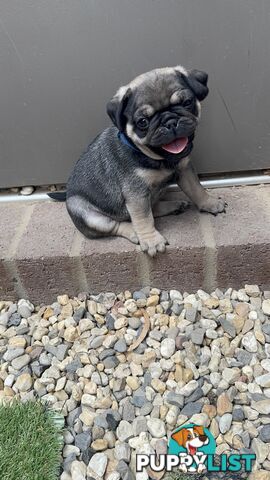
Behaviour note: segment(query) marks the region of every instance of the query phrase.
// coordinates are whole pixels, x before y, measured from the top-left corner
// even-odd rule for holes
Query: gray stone
[[[115,355],[115,351],[111,348],[107,349],[106,349],[102,351],[99,355],[100,360],[103,361],[105,358],[110,357]]]
[[[115,431],[120,422],[121,418],[121,417],[118,411],[114,410],[108,410],[106,414],[106,420],[108,424],[108,428],[113,431]]]
[[[156,438],[160,438],[165,436],[166,434],[165,426],[163,421],[157,418],[149,418],[151,419],[147,420],[147,424],[148,430],[152,436],[152,437]]]
[[[79,358],[76,358],[76,359],[69,363],[66,367],[66,371],[69,373],[74,373],[80,368],[82,368],[82,364]]]
[[[249,431],[245,431],[240,433],[240,436],[243,442],[245,448],[250,448],[250,436],[248,432]]]
[[[219,428],[221,433],[224,434],[229,431],[230,428],[232,423],[232,414],[228,413],[225,414],[221,416],[219,420]]]
[[[41,365],[36,361],[31,363],[31,368],[34,375],[39,378],[42,374],[44,371],[46,367]]]
[[[205,332],[205,330],[201,328],[197,328],[191,332],[191,340],[194,344],[198,345],[202,345],[203,343]]]
[[[116,443],[114,451],[114,455],[117,461],[118,460],[124,460],[122,461],[128,462],[130,461],[131,451],[130,446],[126,443],[122,443]]]
[[[3,312],[5,313],[0,314],[0,325],[4,326],[5,327],[7,326],[10,314],[7,312]]]
[[[185,334],[181,334],[177,336],[175,340],[176,344],[176,350],[183,350],[184,346],[182,345],[189,340],[188,339],[186,335]]]
[[[102,452],[103,453],[95,453],[90,460],[87,471],[89,478],[91,475],[91,473],[93,473],[99,477],[104,478],[105,471],[107,466],[108,459],[106,454]]]
[[[174,301],[182,301],[183,299],[183,297],[180,291],[172,289],[171,291],[170,289],[169,295],[171,300]]]
[[[135,391],[131,400],[132,404],[137,407],[142,407],[145,403],[147,401],[145,393],[146,392],[142,389],[144,388],[140,388]]]
[[[144,379],[143,383],[144,387],[152,385],[151,384],[152,380],[152,376],[150,372],[149,371],[145,371],[147,372],[144,375]]]
[[[245,286],[245,290],[248,296],[253,297],[259,297],[260,295],[260,290],[258,286],[259,285],[250,285],[246,284]]]
[[[227,333],[232,337],[234,338],[236,335],[236,330],[233,324],[224,318],[220,318],[219,320],[222,327],[225,333]]]
[[[131,404],[129,399],[123,403],[123,410],[122,414],[123,420],[130,422],[134,421],[135,417],[135,409],[134,405]]]
[[[91,441],[91,432],[90,430],[85,432],[80,433],[75,436],[75,446],[79,448],[81,452],[82,452],[88,449],[90,445]]]
[[[184,309],[184,305],[182,304],[178,304],[180,303],[173,302],[172,307],[171,305],[171,310],[174,315],[179,316],[183,310]]]
[[[170,329],[169,327],[166,333],[166,337],[175,340],[177,336],[179,333],[179,328],[177,327],[171,327]]]
[[[262,305],[262,309],[264,314],[268,316],[270,316],[270,299],[265,299],[267,300],[263,300]]]
[[[100,345],[101,347],[105,338],[105,336],[104,335],[100,335],[95,337],[90,340],[90,348],[95,349],[100,347]]]
[[[13,313],[9,318],[8,323],[8,327],[14,326],[15,327],[19,326],[21,322],[21,316],[20,314],[16,312],[17,313]]]
[[[195,414],[197,414],[201,413],[203,405],[201,402],[189,402],[191,403],[187,403],[181,411],[181,415],[186,415],[187,417],[191,417]]]
[[[46,352],[47,352],[54,356],[57,356],[57,352],[59,347],[53,346],[55,345],[47,344],[45,346]]]
[[[122,420],[119,424],[116,431],[116,434],[118,438],[121,442],[124,442],[128,440],[133,437],[133,431],[132,424],[124,420]]]
[[[11,363],[12,367],[17,370],[20,370],[27,365],[28,365],[31,359],[29,355],[27,354],[25,354],[19,357],[14,359]]]
[[[95,383],[97,385],[101,385],[101,380],[100,373],[96,371],[94,372],[93,373],[91,377],[91,381]]]
[[[257,384],[264,388],[270,388],[270,373],[269,373],[256,377],[256,380],[255,380]],[[270,401],[269,402],[270,404]]]
[[[115,356],[111,356],[106,358],[103,360],[104,367],[107,369],[111,369],[117,367],[118,363],[119,365],[119,361]]]
[[[241,349],[237,349],[236,352],[236,358],[238,362],[239,362],[241,366],[249,365],[252,359],[252,353],[249,352],[245,350]]]
[[[145,293],[144,292],[140,290],[141,291],[135,291],[133,294],[133,299],[137,301],[138,300],[146,300],[146,298],[147,298]]]
[[[133,434],[135,437],[140,435],[139,434],[142,432],[146,432],[147,430],[147,421],[145,417],[143,416],[139,416],[135,418],[132,424],[133,430]]]
[[[259,438],[254,438],[252,441],[251,447],[256,455],[256,461],[260,464],[262,464],[266,459],[268,455],[269,451],[269,447],[266,443],[262,442]]]
[[[125,384],[125,379],[123,378],[119,379],[114,379],[113,382],[113,390],[114,394],[116,392],[122,391],[121,392],[124,390]],[[92,378],[93,380],[93,375]]]
[[[233,409],[232,415],[233,421],[240,422],[244,421],[245,417],[245,415],[243,409],[241,407],[237,407]]]
[[[76,408],[70,412],[69,413],[67,417],[67,422],[68,426],[73,427],[76,419],[77,419],[82,412],[82,408],[80,407],[78,407]]]
[[[97,415],[94,420],[94,425],[98,427],[105,428],[103,429],[108,429],[108,423],[106,418],[102,413],[101,415]]]
[[[257,351],[257,341],[255,336],[253,332],[249,332],[245,334],[242,339],[242,344],[245,349],[249,352],[252,353],[256,353]]]
[[[92,441],[99,439],[103,439],[105,433],[105,429],[101,427],[94,425],[91,430],[92,437]]]
[[[264,333],[269,336],[270,336],[270,324],[268,323],[263,325],[262,324],[262,329],[263,333]]]
[[[108,313],[106,316],[106,326],[108,329],[109,330],[114,330],[115,323],[115,319],[112,315]]]
[[[172,338],[164,338],[166,339],[162,340],[160,347],[160,352],[163,358],[169,359],[175,352],[175,340]]]
[[[51,355],[49,355],[44,352],[42,353],[41,354],[39,358],[39,363],[44,366],[48,366],[48,368],[51,364]]]
[[[71,465],[76,459],[76,454],[77,453],[73,452],[65,458],[62,466],[64,471],[66,472],[70,472]]]
[[[185,403],[194,402],[195,402],[204,396],[204,392],[203,392],[202,388],[198,387],[200,388],[196,388],[196,389],[190,396],[185,399]]]
[[[188,307],[186,310],[185,317],[187,321],[194,323],[196,320],[197,312],[197,308],[193,307]]]
[[[122,338],[120,339],[116,342],[114,346],[114,350],[115,350],[120,353],[122,353],[126,352],[127,348],[127,346],[126,342],[124,338]]]
[[[129,319],[129,327],[136,330],[141,327],[141,323],[142,324],[140,319],[138,318],[132,317],[130,318]]]
[[[16,358],[22,356],[24,353],[24,349],[22,348],[8,348],[8,349],[4,355],[3,354],[3,359],[8,362],[10,362]]]
[[[17,310],[17,305],[18,304],[14,303],[10,305],[8,309],[8,312],[10,315],[16,312]]]
[[[59,361],[63,361],[66,356],[69,349],[69,346],[65,344],[60,344],[57,348],[56,356]]]
[[[169,404],[174,405],[180,408],[182,408],[184,404],[184,396],[176,393],[172,391],[171,391],[167,394],[166,399],[166,400]]]
[[[84,307],[80,307],[74,311],[73,317],[77,324],[79,323],[79,322],[84,316],[86,312],[86,309]]]
[[[120,473],[121,477],[122,480],[135,480],[135,477],[129,468],[127,464],[124,460],[120,460],[117,465],[116,467],[116,471]]]
[[[149,415],[151,412],[153,408],[153,406],[151,402],[145,402],[145,404],[141,407],[140,411],[140,415],[143,416]]]
[[[22,303],[23,304],[18,305],[18,312],[21,317],[26,319],[30,317],[32,313],[30,309],[26,304]]]
[[[162,302],[166,302],[168,301],[170,297],[169,296],[169,292],[163,290],[164,291],[161,291],[160,296],[160,300],[161,304]]]
[[[260,440],[261,440],[266,443],[270,443],[270,424],[264,426],[263,427],[260,431],[259,436]]]
[[[255,410],[262,415],[269,415],[270,413],[270,401],[269,399],[265,399],[265,397],[261,397],[264,399],[258,399],[258,401],[255,401],[251,403],[251,407]]]

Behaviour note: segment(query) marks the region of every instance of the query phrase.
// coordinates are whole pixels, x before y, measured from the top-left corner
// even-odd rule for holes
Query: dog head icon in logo
[[[184,463],[178,468],[185,472],[194,472],[196,471],[200,473],[206,469],[203,459],[205,460],[207,456],[215,454],[216,447],[216,443],[214,438],[210,431],[205,427],[194,424],[188,424],[177,428],[172,434],[168,446],[168,454],[180,455],[183,459],[183,463],[185,458],[187,459],[188,465]]]
[[[204,427],[195,425],[189,428],[185,427],[172,434],[171,438],[176,441],[178,445],[184,447],[187,453],[192,456],[196,454],[198,449],[209,443],[209,437],[205,434]]]

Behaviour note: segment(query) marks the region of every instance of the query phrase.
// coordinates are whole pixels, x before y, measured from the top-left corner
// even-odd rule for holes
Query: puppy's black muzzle
[[[161,125],[157,129],[151,139],[150,145],[153,147],[160,147],[164,145],[168,144],[179,138],[188,137],[193,139],[197,125],[197,119],[194,117],[188,117],[170,116],[163,120]]]

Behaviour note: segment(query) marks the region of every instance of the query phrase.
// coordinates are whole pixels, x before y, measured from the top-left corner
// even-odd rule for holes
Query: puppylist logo
[[[206,428],[192,423],[179,427],[173,431],[168,444],[168,453],[157,456],[153,454],[149,455],[139,453],[136,457],[136,468],[137,472],[142,472],[144,468],[150,467],[153,471],[158,472],[164,471],[169,472],[177,468],[181,471],[187,473],[222,472],[241,472],[239,471],[251,472],[253,463],[256,459],[256,454],[221,454],[217,460],[216,451],[216,443],[214,438],[210,431]]]

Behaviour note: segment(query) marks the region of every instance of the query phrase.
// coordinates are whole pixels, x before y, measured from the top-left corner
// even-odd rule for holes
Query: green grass
[[[31,402],[23,403],[15,402],[11,404],[4,404],[0,405],[0,476],[1,480],[55,480],[59,477],[60,457],[62,446],[62,437],[61,433],[64,422],[62,417],[47,408],[39,402]]]

